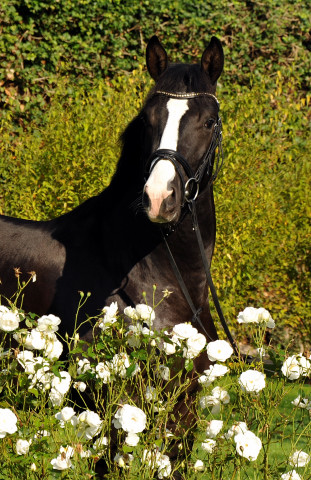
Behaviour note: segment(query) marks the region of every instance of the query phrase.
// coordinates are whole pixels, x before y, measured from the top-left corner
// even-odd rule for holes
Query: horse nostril
[[[146,191],[144,189],[142,196],[142,204],[145,209],[148,209],[150,206],[150,199]]]

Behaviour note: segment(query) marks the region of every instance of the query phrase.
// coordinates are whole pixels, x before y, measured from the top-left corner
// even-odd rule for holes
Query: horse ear
[[[209,44],[203,53],[201,61],[201,69],[210,77],[212,84],[215,84],[221,73],[223,69],[224,63],[224,58],[223,49],[220,41],[216,37],[212,37]]]
[[[157,36],[153,36],[149,41],[147,45],[146,54],[146,61],[148,70],[151,76],[156,81],[160,75],[166,70],[168,63],[168,58],[165,50],[161,44]]]

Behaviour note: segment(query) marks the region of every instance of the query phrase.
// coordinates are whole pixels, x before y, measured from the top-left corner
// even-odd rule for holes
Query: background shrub
[[[259,82],[267,74],[271,75],[281,68],[283,76],[299,78],[303,88],[309,88],[310,82],[309,52],[311,43],[308,3],[294,0],[232,1],[223,2],[198,0],[192,4],[185,0],[140,1],[98,0],[2,0],[0,8],[0,102],[5,111],[13,112],[15,120],[24,125],[25,120],[39,116],[49,99],[53,97],[59,76],[70,77],[70,83],[76,86],[81,84],[89,88],[100,78],[131,70],[141,64],[147,40],[155,33],[163,39],[173,60],[179,59],[182,50],[182,59],[193,61],[202,51],[210,35],[217,35],[224,44],[227,61],[223,82],[250,84],[250,71]]]

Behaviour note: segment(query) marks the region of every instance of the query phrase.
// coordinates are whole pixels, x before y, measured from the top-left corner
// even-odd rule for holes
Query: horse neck
[[[202,266],[202,260],[197,242],[197,238],[193,226],[193,217],[189,212],[173,234],[171,240],[169,240],[172,246],[172,250],[175,258],[182,263],[188,264],[193,266],[193,268],[198,268]],[[216,228],[215,208],[213,194],[213,187],[210,183],[203,192],[198,197],[195,205],[199,227],[203,242],[206,255],[209,263],[211,263],[213,253],[215,244]]]

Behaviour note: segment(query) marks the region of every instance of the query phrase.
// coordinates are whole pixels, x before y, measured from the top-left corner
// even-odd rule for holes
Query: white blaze
[[[151,173],[145,186],[145,189],[150,199],[151,204],[149,214],[152,217],[157,217],[163,200],[171,194],[172,190],[167,189],[168,184],[173,180],[176,172],[173,164],[168,160],[160,160],[156,164]],[[168,117],[166,125],[163,132],[159,147],[159,149],[168,149],[176,151],[177,149],[180,121],[188,109],[188,100],[174,99],[170,99],[167,103]]]

